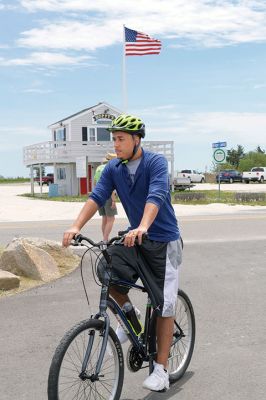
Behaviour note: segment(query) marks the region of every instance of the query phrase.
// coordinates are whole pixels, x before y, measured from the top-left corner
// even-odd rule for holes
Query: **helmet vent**
[[[123,114],[122,114],[112,121],[112,125],[111,126],[108,130],[113,131],[118,131],[120,130],[129,133],[133,135],[140,135],[143,139],[145,136],[145,126],[141,119],[135,116]]]

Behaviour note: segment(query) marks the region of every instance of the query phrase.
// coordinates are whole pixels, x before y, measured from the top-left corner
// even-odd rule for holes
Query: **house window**
[[[111,141],[110,136],[110,132],[104,127],[99,127],[95,128],[88,128],[89,132],[89,140],[90,142],[99,141]],[[83,131],[84,127],[83,129],[82,127],[82,133]],[[85,130],[84,131],[85,133]]]
[[[96,139],[95,128],[89,128],[89,141],[95,141]]]
[[[54,137],[55,141],[66,141],[66,128],[59,128],[54,131]]]
[[[101,126],[101,128],[97,127],[97,141],[110,141],[110,133],[106,128],[102,128]]]
[[[66,172],[65,168],[58,168],[57,171],[57,180],[65,180],[66,178]]]

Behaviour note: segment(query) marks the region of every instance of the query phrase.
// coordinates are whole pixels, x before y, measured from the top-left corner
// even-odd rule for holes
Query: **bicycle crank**
[[[128,369],[132,372],[137,372],[141,368],[143,363],[143,359],[141,355],[136,348],[132,345],[130,345],[128,349],[127,354],[126,361],[127,359],[127,365]]]

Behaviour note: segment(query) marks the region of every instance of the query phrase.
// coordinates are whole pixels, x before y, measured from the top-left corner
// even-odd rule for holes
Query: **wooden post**
[[[34,196],[34,182],[33,165],[31,165],[30,168],[30,174],[31,190],[31,195]]]

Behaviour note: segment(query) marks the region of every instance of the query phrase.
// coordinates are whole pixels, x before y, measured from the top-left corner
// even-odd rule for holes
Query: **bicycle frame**
[[[109,296],[109,288],[111,281],[109,277],[103,283],[101,291],[99,312],[90,318],[97,319],[103,318],[105,322],[105,328],[103,334],[103,341],[96,367],[94,376],[88,377],[86,373],[87,365],[89,360],[94,339],[94,332],[90,332],[90,336],[86,352],[82,365],[82,370],[79,376],[82,379],[98,380],[99,372],[100,372],[107,344],[110,325],[110,319],[106,311],[108,307],[120,323],[122,323],[124,327],[129,333],[129,339],[134,347],[139,351],[144,361],[150,361],[152,354],[148,354],[149,336],[149,332],[151,316],[151,304],[148,297],[145,319],[144,330],[141,340],[135,333],[121,308],[116,302],[116,301]],[[134,288],[143,292],[147,292],[147,290],[142,286],[126,281],[119,280],[115,282],[116,285],[125,286],[129,288]]]
[[[84,359],[82,365],[82,370],[79,376],[82,379],[90,379],[93,381],[98,379],[107,345],[110,326],[110,319],[106,310],[109,308],[116,318],[128,332],[129,339],[134,347],[137,349],[143,360],[149,362],[150,369],[152,369],[153,361],[156,351],[156,347],[153,342],[150,331],[155,329],[155,325],[151,328],[151,302],[148,295],[145,318],[144,331],[140,336],[137,336],[132,328],[120,306],[109,295],[109,288],[112,284],[119,286],[127,287],[129,289],[134,288],[143,292],[147,293],[147,289],[142,286],[129,281],[121,280],[112,281],[111,276],[112,263],[111,258],[107,251],[107,248],[102,248],[102,254],[107,262],[106,269],[106,273],[102,280],[102,286],[100,298],[99,311],[93,316],[90,317],[93,319],[98,319],[103,318],[105,322],[103,336],[103,341],[96,367],[94,376],[88,377],[86,373],[87,365],[89,360],[94,339],[94,332],[90,332],[90,336]],[[175,324],[179,331],[178,337],[182,337],[183,333],[181,329],[175,321]],[[177,335],[175,340],[179,340]]]

